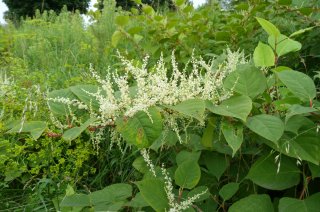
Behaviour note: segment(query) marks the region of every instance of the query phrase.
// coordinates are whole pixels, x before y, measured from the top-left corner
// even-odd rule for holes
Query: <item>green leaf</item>
[[[311,120],[303,116],[299,115],[296,115],[291,117],[286,121],[285,126],[285,131],[293,132],[294,133],[298,135],[299,131],[302,127],[306,127],[311,128],[314,124]]]
[[[296,41],[293,40],[284,35],[280,35],[276,40],[274,36],[269,36],[268,41],[272,48],[276,50],[277,56],[279,57],[291,52],[295,52],[300,50],[302,46],[300,42]]]
[[[247,117],[251,111],[252,107],[252,102],[250,98],[246,96],[235,96],[223,101],[220,105],[216,106],[211,103],[207,103],[207,108],[213,113],[224,116],[228,116],[238,118],[244,121],[245,122],[247,118]]]
[[[144,199],[140,192],[138,192],[132,200],[126,204],[126,206],[131,207],[137,207],[139,208],[149,206],[149,205]]]
[[[192,161],[198,162],[198,161],[200,157],[201,151],[193,152],[191,152],[183,150],[178,153],[176,157],[176,161],[178,166],[182,164],[184,162],[188,160],[194,160]]]
[[[267,87],[267,80],[262,71],[251,65],[239,65],[236,70],[227,76],[225,80],[224,81],[224,86],[226,89],[234,91],[234,92],[254,98],[260,94],[264,92]]]
[[[119,31],[115,31],[112,36],[111,41],[111,43],[113,47],[117,47],[117,46],[119,42],[122,38],[123,36],[121,32]]]
[[[314,83],[312,79],[307,75],[297,71],[290,71],[286,70],[281,72],[277,73],[277,75],[279,78],[285,85],[289,90],[291,92],[297,97],[301,99],[303,101],[309,101],[315,98],[316,96],[316,88]]]
[[[168,211],[169,208],[167,196],[164,187],[165,189],[165,184],[162,180],[158,179],[151,179],[149,178],[142,181],[136,183],[144,199],[154,210],[164,212],[164,211]]]
[[[223,122],[222,125],[222,132],[229,146],[232,148],[233,152],[232,156],[234,157],[235,154],[239,149],[240,148],[243,141],[243,126],[238,124],[232,124],[225,122]]]
[[[161,135],[162,129],[162,118],[160,112],[155,108],[149,108],[148,111],[149,115],[141,111],[137,113],[131,118],[118,118],[116,122],[116,130],[121,133],[123,138],[129,143],[141,148],[145,148],[151,146],[154,141]]]
[[[67,105],[63,103],[61,103],[55,102],[49,99],[53,99],[61,97],[66,98],[72,100],[78,98],[69,90],[71,89],[63,89],[59,90],[55,90],[49,93],[48,96],[48,105],[51,112],[56,115],[62,115],[64,116],[70,114],[70,112]],[[71,109],[76,109],[73,107],[71,107]]]
[[[291,157],[293,157],[301,160],[305,160],[313,163],[319,165],[320,160],[320,156],[319,152],[320,148],[320,137],[318,133],[316,131],[316,125],[310,129],[306,129],[306,130],[301,132],[298,136],[296,135],[293,136],[288,138],[279,140],[278,145],[278,146],[269,145],[271,146],[275,149]]]
[[[227,201],[228,200],[238,191],[239,187],[239,183],[229,183],[225,185],[219,190],[219,194],[223,199],[223,201]]]
[[[210,174],[211,174],[217,178],[218,181],[222,175],[225,171],[229,165],[229,161],[227,157],[225,155],[214,152],[207,152],[204,156],[204,162]]]
[[[143,5],[143,8],[142,9],[145,14],[150,15],[154,14],[154,10],[151,6],[147,5]]]
[[[317,112],[318,110],[313,108],[307,107],[302,106],[297,104],[293,104],[295,105],[290,106],[286,115],[285,122],[286,122],[292,117],[298,115],[307,115],[313,112]]]
[[[89,196],[84,194],[72,194],[74,195],[67,196],[66,195],[60,204],[60,207],[84,207],[91,206],[91,204]]]
[[[258,212],[256,211],[263,212],[273,212],[274,210],[273,205],[269,196],[265,194],[258,195],[254,194],[253,194],[238,201],[232,204],[230,208],[229,207],[229,212]]]
[[[277,164],[275,161],[275,155],[268,155],[260,158],[252,165],[246,178],[249,179],[261,187],[273,190],[283,190],[292,187],[296,185],[300,182],[300,173],[299,169],[296,165],[295,160],[289,158],[285,156],[281,156],[281,158],[279,158]],[[280,168],[278,167],[280,162]]]
[[[129,16],[121,15],[115,17],[115,22],[117,25],[122,27],[128,24],[129,20]]]
[[[255,48],[253,57],[255,65],[255,66],[260,67],[267,67],[274,66],[275,64],[275,56],[273,51],[271,47],[268,45],[261,42],[259,42],[258,46]]]
[[[175,172],[175,175],[174,180],[175,178],[175,183],[181,187],[182,188],[192,189],[193,188],[197,185],[199,181],[201,176],[201,172],[200,167],[197,162],[197,161],[192,160],[188,160],[180,164]]]
[[[134,161],[132,165],[135,169],[142,173],[144,173],[148,172],[149,169],[147,165],[142,156],[138,157],[134,160]]]
[[[197,99],[191,99],[182,102],[174,106],[165,106],[168,108],[178,112],[184,115],[192,117],[200,121],[202,121],[204,116],[205,106],[205,104],[203,100]]]
[[[78,86],[73,86],[69,88],[72,93],[77,96],[78,99],[89,107],[91,107],[96,110],[100,109],[99,108],[99,103],[95,97],[89,94],[89,93],[94,94],[98,92],[98,86],[94,85],[76,85]]]
[[[155,150],[153,151],[158,151],[160,147],[164,145],[169,146],[174,146],[178,140],[177,134],[171,130],[163,130],[161,134],[156,140],[150,147],[150,149]]]
[[[75,192],[73,188],[73,187],[68,184],[66,190],[66,196],[70,196],[74,194],[75,194]]]
[[[79,127],[76,127],[69,129],[63,133],[62,138],[65,140],[70,141],[75,139],[80,136],[80,134],[84,131],[93,123],[98,119],[95,118],[91,118],[89,119]]]
[[[13,128],[6,132],[9,133],[19,133],[21,132],[26,133],[30,133],[30,134],[34,140],[37,140],[42,134],[46,128],[47,127],[47,123],[42,121],[27,121],[29,122],[24,122],[21,126],[21,123],[18,123],[20,124],[14,126]]]
[[[308,165],[311,172],[312,178],[313,179],[319,177],[320,177],[320,167],[319,165],[315,165],[315,164],[309,162]]]
[[[216,118],[212,117],[208,119],[207,127],[205,129],[203,133],[202,140],[201,138],[201,143],[204,147],[208,148],[212,148],[213,146],[213,142],[215,126],[215,119]]]
[[[284,130],[284,124],[281,119],[275,116],[264,114],[260,114],[262,115],[258,115],[251,117],[248,118],[246,125],[249,129],[261,136],[271,141],[276,142],[280,139],[283,134]]]
[[[319,211],[320,205],[320,194],[319,192],[315,194],[311,196],[310,196],[303,200],[296,199],[294,198],[284,197],[280,199],[279,204],[279,212],[290,212],[294,211],[305,212],[315,212]]]
[[[99,205],[103,206],[112,207],[112,205],[116,205],[116,207],[120,209],[122,206],[125,201],[126,203],[126,199],[132,196],[132,186],[128,184],[123,183],[119,183],[117,184],[113,184],[104,188],[104,189],[93,192],[89,194],[89,196],[93,205]]]
[[[140,0],[133,0],[134,2],[138,4],[142,4],[142,1]]]
[[[134,34],[133,38],[136,44],[137,43],[138,44],[143,38],[144,37],[138,34]]]
[[[175,0],[174,2],[176,6],[182,6],[185,2],[185,0]]]
[[[301,29],[291,34],[289,37],[293,37],[304,33],[304,32],[312,30],[314,27],[307,27],[309,28]]]
[[[272,35],[276,37],[280,35],[280,32],[277,27],[270,22],[262,18],[260,18],[256,17],[257,20],[264,30],[270,35]]]

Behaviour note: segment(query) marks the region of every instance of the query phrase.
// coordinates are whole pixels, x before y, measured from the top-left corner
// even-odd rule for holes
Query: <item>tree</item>
[[[173,1],[171,0],[142,0],[140,1],[144,4],[147,4],[151,6],[155,9],[160,9],[158,8],[164,7],[173,8]],[[116,0],[116,6],[119,7],[120,7],[125,10],[129,10],[133,7],[135,7],[138,5],[133,1],[135,0]],[[98,0],[98,9],[101,10],[104,6],[104,0]]]
[[[87,12],[87,7],[88,9],[90,0],[35,0],[37,1],[31,0],[26,0],[22,1],[18,0],[3,0],[3,1],[7,6],[9,10],[6,14],[6,18],[13,20],[17,20],[21,17],[25,17],[27,16],[31,17],[35,15],[36,10],[40,10],[41,13],[45,10],[52,10],[58,13],[59,13],[64,5],[66,5],[66,6],[69,11],[72,11],[79,10],[81,14]]]

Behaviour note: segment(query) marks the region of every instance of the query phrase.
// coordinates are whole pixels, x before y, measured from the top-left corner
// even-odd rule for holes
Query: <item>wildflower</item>
[[[144,160],[147,164],[147,167],[148,165],[150,172],[155,176],[153,177],[157,177],[156,174],[154,166],[151,160],[149,155],[149,151],[148,151],[145,149],[141,149],[141,151],[140,152]]]
[[[163,177],[164,175],[165,185],[165,191],[167,195],[168,201],[170,207],[169,212],[178,212],[183,211],[187,209],[193,205],[193,202],[198,199],[203,195],[209,191],[207,189],[200,193],[193,195],[195,196],[189,197],[185,200],[181,202],[177,203],[174,196],[173,191],[172,181],[163,165],[162,166],[161,168],[162,172]]]
[[[104,79],[96,73],[90,65],[90,71],[92,75],[100,85],[96,92],[92,93],[84,89],[83,91],[95,99],[98,103],[98,111],[93,111],[91,106],[89,106],[77,99],[71,99],[64,97],[49,98],[48,100],[53,102],[66,104],[73,121],[77,121],[72,111],[72,107],[88,111],[91,117],[98,118],[96,124],[100,126],[109,126],[114,123],[120,117],[124,116],[129,118],[141,111],[148,113],[148,108],[161,105],[166,105],[173,106],[187,100],[194,99],[208,100],[214,103],[218,103],[228,98],[232,95],[232,91],[226,90],[223,85],[223,81],[231,72],[235,71],[237,65],[246,62],[243,53],[238,51],[234,53],[227,49],[227,60],[216,68],[213,65],[214,60],[207,63],[201,58],[197,60],[193,55],[191,60],[192,68],[191,72],[186,72],[187,65],[183,71],[180,71],[173,52],[171,61],[172,71],[168,78],[168,71],[162,55],[154,67],[148,70],[148,56],[143,59],[143,64],[139,66],[134,65],[133,61],[128,60],[120,55],[118,55],[124,67],[125,73],[120,75],[117,70],[108,70]],[[163,123],[170,123],[177,135],[179,132],[177,123],[172,123],[178,119],[169,119]],[[130,86],[131,76],[135,82],[134,86]],[[183,140],[178,136],[180,142]]]

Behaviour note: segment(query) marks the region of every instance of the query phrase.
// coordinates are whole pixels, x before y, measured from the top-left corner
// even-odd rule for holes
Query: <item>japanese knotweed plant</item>
[[[111,185],[102,190],[83,196],[89,202],[86,206],[99,210],[103,201],[98,197],[104,196],[104,210],[119,210],[125,206],[140,209],[151,207],[156,211],[213,211],[217,210],[228,211],[244,211],[248,209],[256,211],[274,211],[274,204],[281,211],[288,211],[292,205],[306,211],[319,207],[320,192],[311,190],[309,184],[312,179],[319,177],[320,150],[318,94],[314,83],[310,77],[300,72],[279,65],[284,56],[301,49],[301,44],[291,38],[309,29],[299,31],[289,36],[284,36],[272,23],[260,18],[256,19],[269,35],[268,44],[260,42],[256,48],[253,56],[254,64],[246,63],[242,53],[228,53],[226,62],[216,67],[195,59],[191,60],[192,72],[179,71],[173,56],[171,75],[161,59],[154,68],[148,69],[145,59],[142,66],[137,67],[132,62],[120,57],[125,68],[121,76],[119,71],[109,74],[104,80],[93,74],[101,86],[89,87],[74,87],[69,90],[69,98],[62,98],[56,93],[50,95],[50,107],[66,105],[65,112],[76,108],[89,111],[87,121],[79,127],[67,130],[63,136],[67,138],[79,136],[82,131],[90,125],[108,127],[121,136],[123,140],[142,149],[142,157],[138,157],[133,163],[133,167],[143,175],[142,181],[135,182],[139,190],[131,200],[132,186],[124,183]],[[164,167],[160,157],[153,163],[148,148],[158,152],[161,146],[168,146],[169,154]],[[272,196],[264,193],[270,190],[284,191],[289,197],[275,196],[279,200],[278,204],[272,203]],[[180,135],[181,129],[190,137],[181,136],[182,143],[173,142],[174,137],[166,128]],[[70,206],[75,194],[65,197],[60,206]],[[177,121],[182,119],[187,120],[185,126]],[[196,123],[206,123],[197,128]],[[110,196],[118,195],[117,201]],[[160,151],[159,155],[163,154],[167,151]]]
[[[61,90],[51,92],[48,96],[49,106],[54,115],[67,115],[69,123],[59,124],[59,120],[53,117],[54,123],[60,128],[80,124],[81,126],[67,130],[63,135],[64,139],[71,140],[79,136],[81,132],[91,125],[92,132],[107,127],[119,134],[129,143],[141,147],[148,147],[158,138],[162,131],[164,123],[166,129],[171,128],[178,132],[176,119],[184,117],[191,119],[196,119],[203,123],[205,119],[205,101],[209,101],[212,105],[216,105],[221,102],[229,98],[232,94],[232,89],[226,89],[223,85],[223,80],[231,73],[235,70],[237,65],[246,63],[243,52],[233,52],[227,49],[227,60],[218,66],[214,67],[214,61],[207,63],[201,59],[191,58],[191,72],[186,71],[187,67],[183,70],[179,70],[178,65],[175,60],[174,52],[172,56],[171,70],[169,71],[162,56],[154,67],[148,69],[148,57],[145,58],[141,66],[137,65],[121,56],[119,57],[124,67],[124,70],[113,70],[109,69],[107,76],[103,78],[96,73],[91,69],[92,76],[96,79],[99,85],[80,85]],[[153,127],[149,129],[144,128],[151,124]],[[83,118],[87,118],[86,122],[82,123]],[[84,114],[84,116],[77,116],[77,114]],[[179,142],[183,142],[181,138]]]
[[[124,207],[131,207],[137,210],[151,208],[156,211],[180,211],[184,210],[213,211],[217,210],[230,211],[242,211],[249,208],[255,211],[273,211],[276,204],[279,211],[288,211],[292,205],[308,210],[319,207],[320,193],[308,185],[312,179],[319,177],[320,167],[319,105],[317,89],[312,79],[305,74],[280,65],[283,57],[300,50],[301,44],[292,38],[310,29],[301,30],[286,37],[269,21],[257,17],[259,23],[269,35],[267,44],[260,42],[254,51],[253,58],[254,64],[246,62],[242,53],[228,51],[227,60],[216,67],[214,61],[206,63],[200,59],[191,58],[191,65],[181,70],[172,56],[171,70],[165,64],[161,58],[155,67],[149,68],[146,59],[139,65],[120,56],[124,69],[110,70],[106,77],[99,76],[92,70],[92,75],[97,81],[99,85],[81,85],[48,93],[48,102],[55,124],[63,131],[62,138],[68,140],[85,138],[80,134],[88,129],[97,142],[107,141],[125,142],[141,150],[143,157],[137,157],[133,162],[133,166],[142,176],[135,183],[139,190],[132,199],[133,189],[131,184],[123,183],[113,184],[100,191],[92,192],[88,194],[76,194],[70,188],[59,206],[64,207],[88,207],[97,210],[119,211]],[[289,196],[272,196],[263,193],[276,190]],[[272,199],[279,200],[278,204],[272,203]],[[155,160],[151,157],[160,154]],[[167,153],[166,158],[160,156]]]

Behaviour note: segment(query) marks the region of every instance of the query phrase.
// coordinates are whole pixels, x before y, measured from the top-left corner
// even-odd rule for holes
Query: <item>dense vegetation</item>
[[[18,26],[13,23],[0,27],[0,50],[1,57],[0,96],[0,210],[9,211],[317,211],[320,206],[319,179],[320,175],[319,96],[320,62],[320,25],[319,0],[302,1],[288,0],[266,1],[213,1],[196,10],[184,0],[177,0],[171,9],[162,7],[155,10],[152,6],[136,1],[137,6],[128,11],[117,8],[114,0],[106,0],[102,10],[88,12],[91,18],[90,24],[85,22],[79,12],[69,12],[65,7],[58,16],[54,11],[36,12],[35,16],[21,21]]]

